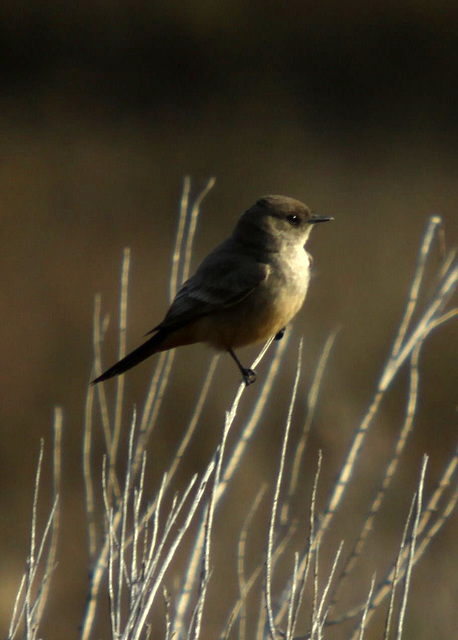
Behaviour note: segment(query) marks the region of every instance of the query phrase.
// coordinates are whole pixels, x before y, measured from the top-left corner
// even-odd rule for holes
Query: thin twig
[[[123,399],[125,383],[125,375],[117,376],[115,403],[114,422],[112,436],[111,447],[109,450],[109,476],[110,480],[109,491],[114,491],[116,498],[119,499],[120,495],[120,489],[116,471],[116,462],[121,432]],[[127,318],[127,308],[130,262],[130,247],[125,247],[123,254],[121,277],[119,316],[119,338],[118,361],[122,359],[126,354]]]
[[[397,633],[397,640],[401,640],[404,624],[406,610],[412,572],[414,562],[415,550],[419,524],[422,511],[422,507],[424,484],[426,471],[428,460],[428,456],[423,456],[423,462],[418,487],[416,505],[416,510],[411,539],[409,547],[409,557],[405,572],[405,576],[403,596],[400,611]]]
[[[94,302],[93,331],[94,366],[95,375],[98,376],[102,374],[102,362],[101,347],[109,322],[109,317],[108,315],[101,321],[101,294],[96,294]],[[99,399],[100,411],[103,433],[104,433],[106,449],[109,451],[111,448],[111,432],[108,405],[105,389],[105,385],[102,383],[97,385],[97,390]]]
[[[245,576],[245,568],[246,546],[249,531],[253,518],[259,507],[267,489],[267,484],[263,483],[260,488],[246,518],[240,534],[237,556],[237,570],[238,582],[241,604],[241,608],[239,620],[239,640],[245,640],[246,636],[246,604],[245,602],[247,586],[247,582]]]
[[[54,570],[56,561],[60,527],[60,498],[61,476],[62,450],[62,423],[63,419],[61,407],[56,407],[54,417],[54,436],[53,459],[53,502],[54,504],[52,516],[47,520],[50,526],[52,522],[50,542],[46,562],[44,569],[44,578],[41,585],[40,594],[37,598],[38,606],[35,616],[36,620],[41,620],[44,608],[46,604],[49,592],[50,582],[48,578]],[[47,535],[45,530],[43,541],[46,539]]]
[[[182,259],[183,251],[183,237],[187,215],[190,189],[191,187],[191,181],[189,176],[185,176],[183,183],[183,188],[180,200],[179,216],[174,249],[172,253],[172,257],[171,274],[169,282],[169,303],[175,298],[178,287],[178,276],[179,266]]]
[[[296,603],[291,629],[291,636],[293,636],[296,628],[299,614],[305,592],[305,588],[311,563],[312,551],[311,551],[314,547],[315,526],[316,514],[316,503],[318,486],[322,463],[322,451],[319,449],[318,456],[317,469],[315,475],[310,503],[309,526],[309,538],[305,558],[305,562],[300,565],[304,565],[301,577],[301,582]],[[276,623],[278,626],[279,611]]]
[[[360,625],[360,632],[358,640],[363,640],[364,634],[366,627],[367,612],[368,612],[370,606],[376,578],[376,575],[374,574],[371,581],[371,584],[368,595],[365,608],[364,609]]]
[[[189,221],[188,232],[186,236],[183,264],[182,278],[182,282],[186,281],[189,277],[192,249],[197,225],[197,221],[200,211],[200,207],[203,201],[213,187],[216,181],[214,177],[211,177],[196,199],[192,207],[191,213]]]
[[[390,599],[388,607],[387,616],[385,624],[384,636],[384,640],[388,640],[390,635],[391,625],[394,613],[394,606],[398,583],[401,575],[403,553],[406,546],[406,542],[415,506],[417,496],[415,494],[412,500],[410,510],[407,517],[400,546],[400,549],[394,567],[393,579],[391,585]]]
[[[267,618],[269,626],[269,630],[272,640],[274,640],[277,636],[272,605],[272,556],[274,541],[275,524],[276,524],[279,499],[280,490],[283,477],[286,458],[286,453],[292,420],[293,411],[297,395],[297,391],[301,373],[302,355],[302,348],[303,344],[301,339],[299,346],[296,373],[286,422],[285,431],[282,443],[279,468],[276,479],[268,536],[266,559],[266,602]]]
[[[323,376],[337,335],[337,331],[333,331],[329,336],[326,342],[319,360],[310,389],[307,400],[307,413],[300,439],[296,447],[287,497],[281,517],[282,522],[288,521],[288,513],[291,501],[297,490],[300,469],[303,458],[308,437],[312,424],[317,404]]]

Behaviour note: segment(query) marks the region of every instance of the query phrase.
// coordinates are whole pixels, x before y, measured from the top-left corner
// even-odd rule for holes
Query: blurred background
[[[145,332],[160,321],[168,305],[168,276],[183,175],[192,175],[194,194],[214,175],[217,184],[204,203],[197,233],[193,266],[231,230],[239,214],[263,194],[278,193],[299,198],[321,213],[335,216],[335,223],[315,229],[310,244],[316,270],[305,308],[294,324],[290,355],[281,372],[274,406],[249,453],[248,473],[254,488],[277,467],[278,445],[294,372],[299,336],[304,336],[304,396],[320,351],[330,330],[340,330],[325,382],[311,446],[324,452],[324,485],[334,477],[357,424],[371,398],[404,306],[419,244],[430,214],[442,215],[448,244],[456,244],[458,189],[458,5],[444,0],[361,2],[243,2],[146,0],[16,1],[4,0],[0,6],[0,207],[2,238],[0,308],[2,365],[0,478],[1,626],[6,627],[27,554],[33,483],[40,438],[44,437],[48,463],[51,456],[53,406],[64,408],[62,533],[59,558],[43,632],[48,638],[76,637],[87,592],[86,542],[81,459],[84,402],[92,364],[92,319],[94,295],[98,291],[111,318],[104,351],[106,366],[116,360],[119,278],[123,247],[132,247],[128,348],[136,347]],[[424,451],[431,455],[426,489],[432,487],[456,444],[456,324],[448,323],[430,338],[422,353],[420,412],[389,514],[400,513],[392,528],[386,514],[372,569],[382,575],[400,537]],[[414,575],[407,638],[453,638],[458,623],[457,518],[446,527]],[[164,407],[153,478],[161,477],[196,397],[211,355],[203,346],[192,346],[178,353],[171,383],[173,391]],[[200,426],[188,473],[202,470],[216,443],[222,418],[237,387],[238,375],[231,361],[221,357],[205,422]],[[370,442],[373,457],[363,462],[361,491],[367,499],[381,478],[372,461],[387,459],[403,416],[407,376],[402,377],[385,405]],[[149,360],[126,378],[128,406],[142,401],[153,365]],[[98,432],[93,466],[98,471],[104,444]],[[232,557],[222,572],[225,581],[236,580]],[[257,393],[253,386],[244,398],[248,409]],[[432,270],[440,265],[439,247],[432,253]],[[353,518],[364,512],[355,498]],[[248,349],[242,355],[246,362],[258,351]],[[243,520],[247,511],[234,518],[234,530]]]

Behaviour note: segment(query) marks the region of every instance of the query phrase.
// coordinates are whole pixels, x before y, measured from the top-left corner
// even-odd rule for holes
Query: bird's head
[[[302,202],[289,197],[277,195],[270,195],[261,198],[242,215],[236,228],[237,236],[242,232],[242,237],[250,233],[255,235],[257,231],[262,242],[266,236],[274,242],[305,245],[311,231],[313,224],[332,220],[332,218],[319,215],[315,213]]]

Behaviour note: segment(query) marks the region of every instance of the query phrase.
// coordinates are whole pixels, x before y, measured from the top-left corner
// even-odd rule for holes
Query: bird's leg
[[[256,379],[256,372],[251,369],[243,367],[243,366],[232,349],[228,349],[228,352],[234,360],[242,374],[246,387],[253,383]]]
[[[278,340],[277,341],[282,339],[285,333],[286,329],[286,327],[284,327],[275,335],[274,340]]]

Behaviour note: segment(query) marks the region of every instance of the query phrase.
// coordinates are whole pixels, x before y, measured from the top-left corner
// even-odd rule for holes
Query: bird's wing
[[[200,266],[195,275],[185,282],[177,294],[162,323],[153,329],[150,333],[162,329],[174,329],[204,316],[239,303],[255,289],[268,277],[269,271],[268,265],[242,255],[220,252],[213,252]]]

